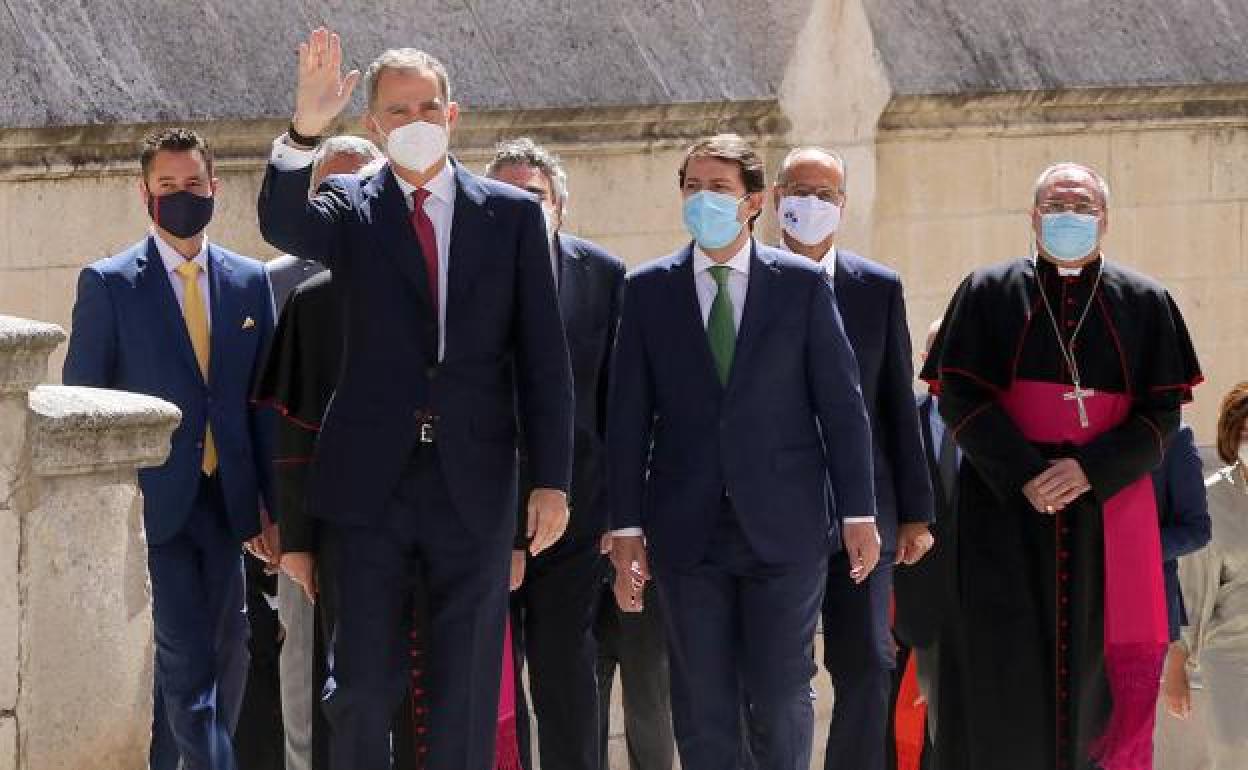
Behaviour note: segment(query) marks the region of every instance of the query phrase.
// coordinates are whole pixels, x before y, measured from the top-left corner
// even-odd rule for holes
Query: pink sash
[[[1158,514],[1151,476],[1145,474],[1103,504],[1105,582],[1104,605],[1105,664],[1113,706],[1105,732],[1093,743],[1092,756],[1104,770],[1152,770],[1153,764],[1152,748],[1158,684],[1168,641],[1168,628],[1162,571]],[[1126,420],[1132,401],[1124,394],[1098,392],[1084,400],[1090,426],[1081,428],[1075,403],[1064,398],[1074,389],[1070,385],[1020,380],[1000,396],[1001,405],[1027,439],[1038,443],[1083,445]]]
[[[514,652],[511,627],[509,619],[506,625],[503,652],[503,666],[498,709],[498,722],[496,738],[496,753],[495,770],[522,770],[519,753],[517,727]]]

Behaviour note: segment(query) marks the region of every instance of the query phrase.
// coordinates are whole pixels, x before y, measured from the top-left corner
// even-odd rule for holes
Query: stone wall
[[[1053,95],[1043,101],[1016,95],[970,99],[919,98],[896,101],[882,118],[877,154],[877,190],[872,250],[906,276],[913,337],[920,341],[927,324],[941,314],[958,279],[975,266],[1029,253],[1029,201],[1036,173],[1052,161],[1071,160],[1089,164],[1106,174],[1112,189],[1107,255],[1158,279],[1171,289],[1189,324],[1208,382],[1197,390],[1195,404],[1185,413],[1203,444],[1214,441],[1217,406],[1229,386],[1248,377],[1248,346],[1242,332],[1248,325],[1248,240],[1243,233],[1248,202],[1248,119],[1242,118],[1246,89],[1138,89]]]
[[[158,399],[113,391],[42,385],[50,352],[66,337],[59,327],[0,315],[0,770],[135,770],[146,765],[152,710],[152,631],[141,501],[135,469],[163,463],[169,449],[169,436],[181,418],[177,408]]]

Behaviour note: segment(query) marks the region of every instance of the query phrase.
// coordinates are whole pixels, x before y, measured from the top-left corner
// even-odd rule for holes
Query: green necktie
[[[710,266],[709,271],[717,285],[717,292],[710,309],[707,327],[709,342],[721,384],[727,384],[733,360],[736,338],[736,332],[732,299],[728,289],[728,281],[731,269],[728,265]]]

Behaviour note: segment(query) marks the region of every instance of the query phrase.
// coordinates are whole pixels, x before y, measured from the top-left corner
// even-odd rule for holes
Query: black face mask
[[[202,232],[210,222],[214,211],[214,197],[205,197],[185,190],[160,196],[149,195],[148,202],[149,214],[156,225],[179,238],[190,238]]]

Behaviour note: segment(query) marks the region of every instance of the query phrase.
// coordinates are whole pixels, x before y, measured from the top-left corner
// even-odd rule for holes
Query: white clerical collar
[[[753,248],[753,238],[748,238],[741,249],[729,260],[723,263],[718,263],[713,260],[695,243],[693,267],[695,273],[703,272],[717,264],[723,264],[748,277],[750,264],[750,260]]]
[[[188,260],[161,236],[153,226],[150,230],[159,254],[168,273],[173,273],[184,263]],[[200,268],[206,273],[208,268],[207,261],[208,242],[205,237],[200,251],[191,261],[197,262]]]
[[[455,187],[454,174],[451,161],[448,157],[441,170],[423,186],[435,198],[447,204],[453,204]],[[410,201],[416,186],[394,173],[395,179],[406,200]]]
[[[1080,267],[1068,267],[1062,266],[1055,262],[1046,260],[1050,266],[1055,269],[1059,276],[1066,277],[1075,277],[1081,275],[1085,266],[1096,264],[1096,260],[1085,265]],[[1037,267],[1042,258],[1038,254],[1032,256],[1033,267]],[[1099,258],[1102,262],[1104,258],[1103,254]]]

